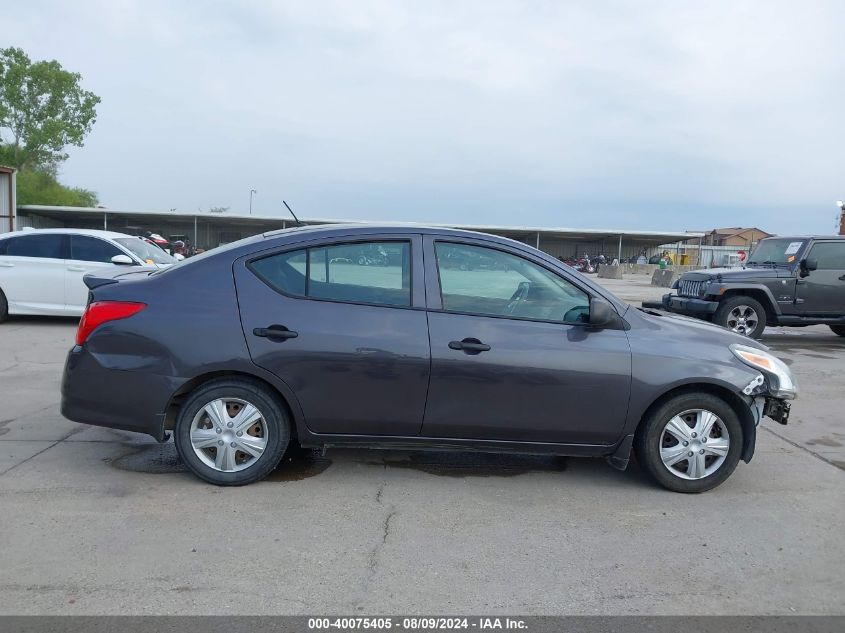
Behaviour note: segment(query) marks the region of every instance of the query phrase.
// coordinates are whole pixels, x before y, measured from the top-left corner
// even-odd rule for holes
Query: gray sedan
[[[642,468],[664,487],[681,492],[701,492],[717,486],[754,453],[757,427],[764,415],[786,424],[797,386],[788,368],[761,344],[700,321],[634,308],[555,259],[524,244],[493,236],[455,230],[362,225],[335,225],[289,229],[260,235],[216,249],[164,270],[86,276],[91,298],[66,363],[62,387],[62,413],[72,420],[150,434],[162,442],[172,434],[181,458],[196,476],[218,485],[241,485],[259,480],[275,469],[292,442],[307,447],[349,446],[452,449],[604,457],[616,468],[625,469],[633,449]],[[457,267],[448,262],[481,260],[489,265]],[[376,251],[380,266],[357,264]]]

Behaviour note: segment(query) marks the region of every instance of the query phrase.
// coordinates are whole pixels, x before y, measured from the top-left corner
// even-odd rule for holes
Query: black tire
[[[238,486],[248,484],[264,478],[277,467],[288,446],[291,436],[291,423],[287,411],[276,395],[256,381],[242,378],[222,378],[201,385],[192,392],[182,407],[177,417],[174,434],[174,441],[179,455],[189,470],[203,481],[222,486]],[[249,464],[241,469],[224,472],[205,462],[198,455],[191,442],[191,427],[194,419],[207,404],[220,399],[231,399],[243,401],[256,407],[262,419],[249,429],[255,428],[267,438],[263,452],[257,458],[237,450],[231,452],[236,455],[240,453],[243,464]],[[215,456],[217,448],[211,447],[201,451],[209,460]],[[217,430],[208,417],[208,431]]]
[[[4,293],[0,289],[0,323],[6,321],[8,317],[8,304]]]
[[[740,458],[744,438],[738,415],[729,404],[717,396],[701,392],[682,394],[670,399],[649,413],[642,421],[635,436],[634,448],[638,463],[659,484],[672,491],[686,493],[700,493],[714,488],[722,483],[732,474]],[[716,423],[708,436],[712,444],[723,437],[712,437],[713,433],[723,434],[726,429],[729,442],[727,453],[720,465],[716,466],[717,456],[707,455],[701,459],[711,459],[711,467],[717,466],[712,473],[697,479],[688,479],[677,473],[690,463],[682,459],[673,467],[667,466],[661,457],[661,447],[671,450],[672,446],[665,446],[666,439],[674,440],[674,436],[664,439],[664,432],[668,423],[679,414],[693,410],[701,410],[714,413],[722,423],[721,427]],[[695,452],[708,446],[699,439],[689,446]]]
[[[722,301],[713,318],[713,322],[725,328],[753,339],[760,339],[766,326],[767,313],[763,305],[754,298],[744,295],[734,295]],[[741,316],[734,311],[739,311],[750,317],[753,311],[754,325],[752,330],[736,317]],[[749,310],[741,310],[744,305]]]
[[[832,331],[839,336],[844,337],[845,337],[845,325],[832,325],[830,326],[829,326]],[[1,321],[3,319],[1,318],[0,318]]]

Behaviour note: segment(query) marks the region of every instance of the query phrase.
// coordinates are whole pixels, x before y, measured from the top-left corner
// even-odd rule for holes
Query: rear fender
[[[231,370],[213,371],[191,377],[183,382],[170,398],[164,415],[163,426],[165,430],[172,430],[175,426],[176,418],[183,402],[190,393],[198,387],[214,379],[226,377],[241,377],[255,380],[270,388],[278,397],[286,407],[291,416],[294,426],[293,433],[295,437],[301,437],[307,432],[303,413],[300,405],[292,389],[283,381],[273,374],[256,365],[245,363]]]

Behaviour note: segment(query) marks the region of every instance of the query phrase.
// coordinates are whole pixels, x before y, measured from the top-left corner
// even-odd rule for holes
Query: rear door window
[[[39,235],[23,235],[9,238],[5,254],[9,256],[39,258],[63,259],[63,244],[64,236],[61,234],[43,234]]]
[[[248,264],[251,270],[266,283],[275,289],[285,294],[296,296],[305,296],[306,288],[307,252],[305,249],[282,253],[256,260]]]
[[[411,305],[411,275],[410,242],[404,241],[364,242],[316,247],[278,254],[252,261],[249,266],[263,281],[275,289],[288,295],[366,304],[407,307]]]
[[[126,254],[115,246],[101,239],[82,235],[71,235],[70,239],[71,255],[70,259],[80,261],[110,263],[113,256]]]

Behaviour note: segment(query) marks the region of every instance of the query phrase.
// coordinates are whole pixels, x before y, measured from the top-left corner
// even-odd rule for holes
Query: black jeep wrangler
[[[661,302],[643,302],[643,306],[702,318],[749,337],[759,338],[767,325],[796,326],[827,324],[838,336],[845,336],[845,236],[818,236],[814,237],[778,237],[762,239],[741,268],[720,268],[686,272],[672,286],[678,293],[664,295]]]

